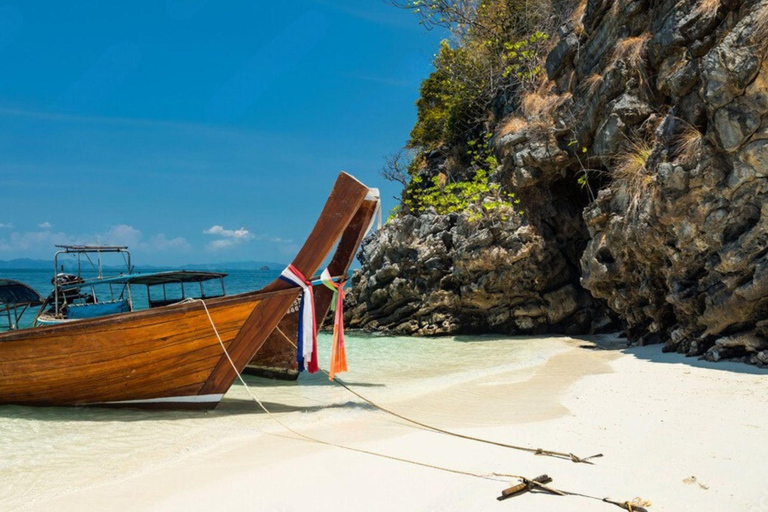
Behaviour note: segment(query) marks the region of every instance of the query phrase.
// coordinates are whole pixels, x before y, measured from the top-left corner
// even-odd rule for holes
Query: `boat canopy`
[[[150,286],[178,283],[200,283],[215,279],[222,279],[229,274],[217,272],[197,271],[182,271],[164,271],[147,273],[122,275],[105,278],[101,278],[87,279],[83,282],[64,285],[60,287],[63,290],[80,288],[92,285],[103,284],[143,285]]]
[[[41,296],[33,289],[27,285],[18,281],[7,279],[0,279],[0,312],[16,306],[36,306],[42,304],[43,300]]]
[[[7,279],[0,279],[0,314],[3,314],[7,319],[7,326],[1,328],[4,330],[12,330],[17,329],[24,313],[29,307],[40,306],[43,302],[42,297],[33,289],[27,285],[18,281]]]

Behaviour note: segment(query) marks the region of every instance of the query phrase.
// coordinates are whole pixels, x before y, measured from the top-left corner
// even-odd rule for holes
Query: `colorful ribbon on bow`
[[[311,373],[317,372],[319,368],[317,358],[317,330],[312,282],[306,279],[296,267],[289,265],[281,274],[280,279],[302,287],[302,296],[300,305],[297,344],[297,361],[299,371],[304,371],[306,362],[306,369]]]
[[[338,283],[334,281],[327,267],[321,274],[321,280],[324,285],[333,291],[333,296],[331,304],[331,311],[335,311],[330,367],[329,376],[330,380],[334,380],[335,374],[347,371],[347,366],[344,339],[344,324],[343,305],[345,280]]]

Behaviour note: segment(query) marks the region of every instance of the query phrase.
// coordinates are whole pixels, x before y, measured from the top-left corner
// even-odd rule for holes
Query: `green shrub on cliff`
[[[467,141],[468,153],[471,158],[470,166],[472,178],[448,183],[444,174],[435,175],[428,184],[423,183],[423,179],[418,175],[413,176],[406,192],[403,204],[408,211],[416,213],[432,209],[439,214],[464,213],[474,205],[482,204],[483,210],[488,212],[503,208],[512,209],[519,201],[511,194],[502,192],[499,184],[489,182],[489,175],[498,165],[497,159],[490,151],[488,144],[491,135],[486,133],[481,142],[475,140]],[[471,218],[477,218],[478,214],[472,213]]]
[[[443,40],[434,60],[434,70],[421,86],[417,109],[417,119],[407,146],[418,151],[427,152],[443,147],[463,148],[468,141],[478,138],[494,121],[493,104],[499,97],[513,95],[521,97],[523,92],[533,90],[537,85],[542,72],[542,62],[550,45],[548,32],[553,29],[553,13],[559,9],[557,1],[530,2],[521,0],[390,0],[394,5],[413,11],[427,28],[439,26],[448,29],[453,36],[449,40]]]
[[[434,63],[435,69],[421,85],[419,98],[416,103],[417,109],[417,121],[410,135],[409,147],[424,150],[434,149],[443,144],[456,144],[461,142],[472,128],[482,110],[482,97],[486,82],[481,65],[471,54],[466,47],[453,48],[448,42],[443,40]]]

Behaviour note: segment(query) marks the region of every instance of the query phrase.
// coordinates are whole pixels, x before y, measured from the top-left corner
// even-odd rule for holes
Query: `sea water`
[[[236,382],[215,410],[206,412],[152,411],[124,409],[0,407],[0,510],[22,510],[29,504],[52,500],[67,493],[128,477],[216,447],[220,444],[262,435],[266,432],[282,433],[282,427],[263,413],[240,383]],[[346,341],[349,371],[341,376],[345,382],[375,402],[396,408],[416,403],[417,409],[399,409],[420,418],[439,418],[443,427],[459,420],[463,426],[472,425],[473,417],[461,418],[462,402],[483,400],[482,387],[469,384],[494,380],[495,376],[535,365],[568,347],[549,342],[544,349],[534,338],[464,337],[425,338],[389,337],[349,334]],[[292,428],[303,429],[355,419],[363,414],[380,414],[320,373],[313,375],[302,373],[296,382],[277,381],[245,376],[247,384],[273,413]],[[227,293],[236,293],[257,289],[274,278],[276,271],[231,271],[226,281]],[[6,277],[26,282],[45,295],[50,291],[50,274],[42,271],[15,271],[1,273]],[[331,335],[321,332],[318,343],[320,367],[327,368],[330,355]],[[441,399],[439,407],[445,409],[445,415],[437,415],[419,398],[447,392],[449,400]]]
[[[224,280],[226,293],[230,295],[259,289],[274,280],[281,272],[274,270],[220,270],[228,274]],[[0,270],[0,277],[20,281],[34,288],[44,299],[53,291],[52,280],[53,274],[52,270]],[[133,285],[131,289],[131,298],[136,310],[148,308],[147,289],[144,285]],[[37,313],[37,307],[26,311],[20,323],[21,328],[31,326]],[[100,300],[108,300],[116,297],[110,297],[110,289],[105,285],[96,285],[96,293]],[[205,293],[222,293],[217,279],[205,283]],[[193,296],[199,297],[199,284],[188,283],[185,290]],[[122,286],[113,284],[111,292],[116,296],[123,293]],[[96,277],[96,273],[89,270],[84,270],[81,275],[87,279]],[[7,319],[0,316],[0,331],[7,330]],[[169,293],[178,293],[180,285],[168,285]],[[117,276],[119,272],[106,270],[103,274],[107,277]],[[146,272],[158,272],[164,269],[153,269]],[[90,293],[89,288],[82,290]],[[152,297],[157,298],[154,291]],[[146,273],[139,270],[138,273]],[[123,297],[127,297],[126,291]]]

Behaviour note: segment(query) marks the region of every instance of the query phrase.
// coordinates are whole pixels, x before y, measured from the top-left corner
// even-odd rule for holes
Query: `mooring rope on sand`
[[[187,302],[201,302],[209,321],[223,352],[243,387],[255,403],[273,420],[289,432],[297,436],[295,439],[386,459],[454,474],[462,475],[487,480],[509,483],[509,478],[518,479],[525,487],[525,491],[541,490],[554,495],[579,497],[603,502],[615,505],[630,512],[647,512],[645,508],[634,506],[628,501],[620,502],[585,494],[555,489],[520,475],[493,472],[489,474],[485,474],[437,465],[341,444],[320,439],[297,431],[272,414],[269,410],[246,383],[231,357],[221,337],[204,300],[200,299],[187,299]],[[495,445],[516,449],[520,448],[509,445],[444,431],[425,425],[419,425],[426,428],[450,435],[489,443]],[[378,409],[388,411],[374,404],[358,394],[342,383],[345,388]],[[272,436],[285,437],[264,430],[257,426],[261,432]],[[402,418],[415,424],[419,423],[403,417]],[[277,328],[280,333],[290,341],[281,330]],[[402,416],[392,412],[397,418]],[[522,448],[527,452],[532,449]],[[499,499],[509,497],[502,495]],[[585,462],[583,460],[573,462]]]
[[[295,435],[301,440],[369,455],[437,470],[489,480],[507,482],[509,478],[525,478],[521,476],[503,474],[484,474],[450,468],[381,453],[323,440],[297,431],[272,414],[247,384],[238,370],[222,340],[204,300],[200,299],[189,299],[188,302],[200,302],[203,306],[217,339],[226,357],[241,383],[254,402],[273,420],[285,429]],[[276,434],[262,430],[264,434],[272,435]]]
[[[603,456],[603,454],[597,454],[587,457],[579,457],[571,453],[515,445],[464,434],[444,429],[412,419],[378,404],[367,398],[351,388],[345,383],[337,378],[332,381],[335,382],[357,397],[376,409],[410,423],[434,432],[463,439],[487,444],[540,455],[570,460],[575,463],[580,463],[593,464],[590,459],[598,458]],[[293,342],[278,326],[276,329],[283,337],[283,338],[295,348],[296,346]],[[330,374],[320,367],[320,371],[327,375]]]

